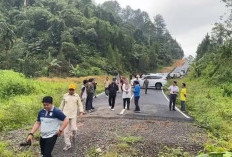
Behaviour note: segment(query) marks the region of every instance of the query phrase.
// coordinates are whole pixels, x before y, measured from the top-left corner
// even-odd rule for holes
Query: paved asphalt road
[[[122,94],[120,93],[117,94],[116,102],[115,106],[115,110],[113,111],[110,110],[108,104],[108,99],[105,94],[101,94],[96,98],[94,98],[93,106],[95,107],[95,112],[86,115],[85,117],[88,118],[92,117],[105,118],[125,118],[146,119],[160,119],[179,120],[183,120],[190,121],[193,119],[183,113],[178,109],[176,107],[177,111],[169,111],[169,103],[168,99],[164,94],[162,90],[158,90],[150,89],[149,88],[147,96],[142,88],[141,92],[141,96],[139,102],[141,110],[141,113],[134,113],[135,106],[134,104],[134,100],[132,97],[131,102],[130,111],[126,110],[123,112],[123,105]]]
[[[144,119],[148,120],[153,119],[158,119],[172,121],[172,120],[177,121],[190,121],[193,119],[182,113],[177,109],[177,111],[169,111],[169,103],[162,90],[156,90],[152,89],[148,90],[148,94],[146,96],[142,88],[141,93],[140,103],[141,113],[134,113],[135,106],[134,104],[134,100],[132,97],[130,110],[126,110],[121,114],[123,110],[122,94],[118,92],[116,101],[115,110],[112,112],[108,105],[108,99],[104,93],[95,98],[93,104],[95,108],[95,112],[89,113],[85,115],[81,121],[86,118],[90,118],[119,119]],[[73,148],[66,152],[63,152],[62,149],[64,145],[63,138],[59,138],[53,153],[55,157],[69,157],[71,156],[80,157],[80,154],[76,154],[73,152],[84,152],[78,146],[87,147],[83,149],[86,149],[92,147],[92,143],[87,142],[91,146],[86,146],[86,142],[84,138],[91,139],[97,138],[90,136],[87,132],[87,135],[81,134],[83,135],[78,135],[79,137],[76,141],[76,145],[73,146]],[[80,141],[80,137],[82,137],[84,141]],[[168,133],[168,136],[174,133]],[[161,135],[165,134],[162,131]],[[173,128],[172,131],[176,131]],[[94,130],[91,131],[95,133]]]

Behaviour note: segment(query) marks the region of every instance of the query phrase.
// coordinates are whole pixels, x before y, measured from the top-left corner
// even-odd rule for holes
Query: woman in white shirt
[[[131,85],[129,83],[128,79],[125,79],[125,82],[122,87],[123,92],[122,94],[123,102],[123,106],[125,110],[127,108],[128,111],[130,107],[131,92]]]

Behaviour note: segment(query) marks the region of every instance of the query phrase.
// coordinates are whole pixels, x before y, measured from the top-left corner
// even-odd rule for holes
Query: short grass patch
[[[134,144],[138,142],[141,142],[142,140],[142,138],[140,137],[131,136],[127,136],[125,137],[118,137],[119,141],[129,144]]]

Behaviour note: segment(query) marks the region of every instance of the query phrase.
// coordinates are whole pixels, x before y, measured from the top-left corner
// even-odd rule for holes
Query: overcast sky
[[[208,31],[210,33],[214,23],[219,21],[220,16],[224,15],[226,9],[223,2],[219,0],[117,0],[123,9],[126,5],[130,5],[134,9],[140,9],[149,13],[151,20],[157,14],[161,14],[164,18],[168,29],[173,37],[179,42],[182,47],[184,51],[186,56],[191,55],[195,56],[195,53],[198,45],[202,40]],[[108,0],[95,0],[96,3],[102,3]]]

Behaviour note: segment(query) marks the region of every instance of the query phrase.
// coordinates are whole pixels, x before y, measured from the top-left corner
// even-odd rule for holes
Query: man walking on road
[[[171,110],[175,111],[176,99],[177,95],[179,91],[179,89],[177,85],[177,82],[175,81],[173,81],[173,85],[172,85],[168,88],[170,92],[170,101],[169,106],[170,112]]]
[[[148,79],[146,78],[144,82],[145,88],[145,94],[147,94],[147,91],[149,83]]]
[[[41,132],[40,143],[41,153],[43,157],[52,157],[52,154],[51,154],[57,139],[57,137],[61,135],[64,130],[67,126],[69,122],[68,118],[62,112],[62,111],[57,108],[53,106],[53,98],[49,96],[45,96],[42,101],[44,108],[38,113],[37,122],[35,122],[35,123],[32,130],[31,131],[28,135],[27,140],[27,142],[32,143],[32,140],[35,132],[40,128]]]
[[[180,99],[181,99],[181,111],[185,111],[186,99],[186,95],[187,93],[186,88],[186,84],[184,83],[182,83],[182,87]]]
[[[112,111],[114,111],[115,101],[117,93],[117,92],[119,89],[118,85],[116,83],[116,79],[114,78],[112,82],[108,87],[109,93],[109,107],[110,107]]]
[[[135,110],[136,113],[140,113],[141,112],[140,109],[139,105],[140,93],[140,86],[138,81],[135,81],[134,84],[134,96]]]
[[[68,88],[69,90],[69,92],[64,95],[61,103],[60,108],[69,119],[69,123],[67,128],[64,131],[64,135],[65,147],[62,149],[65,151],[69,150],[71,147],[71,143],[70,139],[71,137],[75,140],[77,132],[77,116],[78,106],[80,111],[80,116],[84,115],[83,114],[83,106],[80,98],[79,95],[75,93],[76,85],[72,84],[70,84]]]
[[[94,108],[93,105],[93,100],[95,89],[94,91],[94,86],[93,82],[94,84],[94,79],[89,79],[88,83],[86,85],[87,96],[86,103],[86,111],[89,113],[93,112]]]

